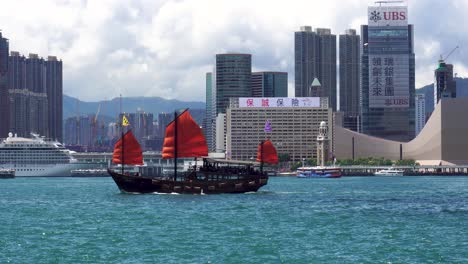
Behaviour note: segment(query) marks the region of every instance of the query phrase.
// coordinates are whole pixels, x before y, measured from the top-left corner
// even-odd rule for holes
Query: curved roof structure
[[[447,164],[468,165],[468,116],[464,116],[468,113],[468,98],[442,98],[423,129],[416,138],[409,142],[402,142],[387,140],[362,134],[349,130],[337,125],[334,132],[335,156],[339,159],[357,158],[364,157],[381,157],[394,160],[403,159],[413,159],[424,165],[442,165]]]

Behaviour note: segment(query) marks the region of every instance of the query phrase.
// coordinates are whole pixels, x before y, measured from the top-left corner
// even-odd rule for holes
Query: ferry
[[[375,176],[403,176],[405,171],[396,169],[391,168],[386,169],[380,170],[374,173]]]
[[[10,132],[7,138],[0,141],[0,167],[15,169],[16,177],[33,177],[56,176],[71,176],[71,170],[90,168],[93,164],[79,162],[72,157],[72,152],[65,148],[60,142],[45,139],[37,134],[32,133],[32,138],[26,138],[14,136]]]
[[[8,169],[0,168],[0,179],[6,179],[15,178],[15,170],[11,169]]]
[[[339,178],[343,175],[342,174],[341,168],[337,167],[328,167],[317,166],[313,167],[300,167],[297,169],[296,176],[299,178]]]

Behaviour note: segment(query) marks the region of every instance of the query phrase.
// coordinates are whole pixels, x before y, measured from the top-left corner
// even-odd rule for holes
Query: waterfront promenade
[[[343,174],[343,176],[373,176],[375,172],[385,169],[391,168],[401,170],[403,170],[405,176],[468,176],[468,165],[443,165],[439,166],[427,165],[420,165],[418,166],[341,166]]]

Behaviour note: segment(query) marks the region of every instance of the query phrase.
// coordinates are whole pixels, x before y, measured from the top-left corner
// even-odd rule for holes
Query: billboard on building
[[[408,14],[406,6],[369,6],[368,9],[368,27],[383,26],[408,26]]]
[[[409,54],[380,54],[378,55],[369,55],[369,108],[404,108],[409,107]]]
[[[239,98],[239,107],[241,108],[262,107],[266,108],[289,107],[299,107],[320,108],[320,97],[299,97],[295,98],[285,97],[268,97],[264,98],[258,97],[254,97],[252,98]]]

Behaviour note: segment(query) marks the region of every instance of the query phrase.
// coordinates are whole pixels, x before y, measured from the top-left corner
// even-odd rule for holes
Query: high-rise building
[[[44,136],[63,141],[62,134],[62,70],[61,61],[57,61],[55,57],[49,57],[49,61],[45,61],[35,54],[31,54],[27,59],[18,52],[12,51],[9,57],[8,85],[10,104],[10,121],[9,126],[11,131],[20,136],[29,137],[31,132],[37,133]],[[54,121],[52,124],[48,121]]]
[[[159,113],[158,116],[158,125],[159,131],[158,136],[164,138],[165,134],[166,127],[173,119],[174,121],[174,113]]]
[[[248,97],[252,96],[251,78],[252,74],[252,63],[251,54],[231,53],[225,54],[217,54],[214,70],[212,77],[212,89],[211,126],[211,141],[208,143],[211,151],[225,152],[225,149],[216,149],[216,143],[217,131],[216,121],[219,114],[224,114],[229,105],[230,98]]]
[[[358,127],[359,117],[359,103],[360,91],[359,87],[360,77],[359,72],[360,74],[360,36],[356,34],[356,30],[352,29],[347,29],[345,33],[339,35],[339,69],[340,97],[340,111],[343,112],[343,126],[354,131],[359,131]]]
[[[48,120],[48,104],[46,88],[46,66],[45,61],[36,54],[29,54],[29,56],[26,60],[26,89],[30,92],[29,113],[29,127],[30,131],[44,136],[49,137]]]
[[[211,72],[207,72],[209,73],[206,73],[206,98],[205,117],[203,127],[204,134],[207,141],[208,147],[210,150],[214,148],[213,144],[212,129],[212,123],[214,122],[213,117],[212,108],[213,104],[212,89],[212,78],[213,74]]]
[[[29,100],[30,94],[26,87],[26,66],[25,57],[20,55],[19,52],[11,51],[9,58],[8,83],[8,87],[10,103],[10,131],[21,137],[29,137]]]
[[[453,64],[446,64],[444,60],[440,59],[439,62],[438,67],[435,71],[434,92],[434,110],[441,97],[442,98],[456,98],[457,94],[456,91],[456,82],[453,78]]]
[[[252,96],[251,81],[252,67],[251,58],[251,54],[228,53],[226,54],[217,54],[216,59],[215,80],[213,89],[215,90],[216,110],[216,115],[219,113],[225,113],[226,109],[229,105],[229,98],[248,97]]]
[[[147,113],[138,108],[136,113],[124,113],[136,138],[143,148],[144,150],[144,139],[148,139],[152,136],[153,128],[153,113]],[[119,114],[118,120],[122,120],[124,114]],[[164,131],[166,126],[172,119],[165,124],[164,125]]]
[[[61,142],[63,141],[62,129],[63,123],[63,82],[62,65],[62,61],[57,59],[55,56],[48,56],[48,60],[45,62],[46,68],[46,91],[48,103],[48,121],[49,137],[58,141]]]
[[[0,138],[5,138],[8,136],[10,112],[8,90],[7,86],[8,84],[8,64],[9,44],[8,39],[2,37],[2,34],[0,30],[0,120],[2,120],[2,125],[0,125]]]
[[[423,128],[426,122],[425,101],[425,95],[423,94],[416,94],[415,103],[415,135],[417,136]]]
[[[361,73],[361,118],[362,132],[366,134],[387,139],[401,141],[411,141],[415,135],[415,57],[413,43],[413,25],[408,25],[408,17],[407,6],[386,6],[383,2],[383,6],[369,6],[368,11],[368,24],[361,27],[362,44]]]
[[[311,26],[302,26],[298,32],[295,32],[295,97],[305,97],[309,95],[309,89],[315,77],[318,78],[322,86],[322,92],[321,96],[329,98],[331,108],[336,111],[337,107],[336,72],[336,35],[332,34],[330,29],[318,28],[313,32]]]
[[[70,117],[65,120],[65,132],[64,143],[68,145],[93,146],[94,144],[92,136],[92,120],[94,119],[94,115],[87,115],[89,116]]]
[[[252,72],[252,80],[251,84],[252,90],[252,97],[288,97],[288,77],[287,72]]]
[[[320,97],[322,93],[322,86],[318,78],[314,78],[313,82],[311,84],[307,94],[310,97]]]
[[[288,154],[291,161],[296,162],[305,159],[313,159],[317,157],[317,147],[316,142],[319,124],[324,121],[329,125],[329,134],[333,136],[332,122],[332,114],[331,110],[328,106],[328,98],[314,98],[308,97],[294,98],[247,98],[231,99],[231,104],[227,111],[226,118],[226,157],[232,159],[250,161],[256,157],[258,143],[269,137],[275,145],[278,154]],[[265,126],[269,121],[271,130],[266,131]]]

